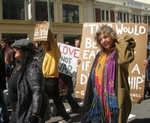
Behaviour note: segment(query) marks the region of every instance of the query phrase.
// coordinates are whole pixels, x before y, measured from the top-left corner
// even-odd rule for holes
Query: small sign
[[[41,24],[36,24],[34,31],[33,41],[47,41],[48,35],[49,26],[49,22],[44,22]]]

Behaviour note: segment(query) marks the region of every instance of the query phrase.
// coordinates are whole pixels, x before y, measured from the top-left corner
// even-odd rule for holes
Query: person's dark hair
[[[105,51],[104,47],[102,47],[100,42],[99,37],[101,34],[107,34],[107,35],[112,37],[110,38],[112,38],[114,42],[114,46],[115,46],[115,42],[117,42],[118,38],[117,34],[110,26],[104,25],[100,27],[95,34],[94,39],[96,42],[99,47],[100,45],[101,50],[104,51]]]
[[[8,38],[4,38],[0,40],[8,44],[8,46],[11,46],[12,43],[10,39]]]
[[[80,36],[76,38],[75,41],[78,40],[80,40],[81,43],[81,40],[82,36]]]
[[[19,64],[23,67],[24,67],[33,60],[33,58],[35,55],[35,51],[34,50],[22,49],[21,50],[21,61],[20,59]]]

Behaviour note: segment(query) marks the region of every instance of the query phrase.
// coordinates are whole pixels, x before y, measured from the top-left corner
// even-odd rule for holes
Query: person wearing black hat
[[[10,121],[10,123],[29,123],[27,122],[34,123],[44,123],[45,121],[50,119],[49,112],[50,112],[49,101],[48,97],[44,90],[44,80],[45,80],[43,76],[41,67],[39,65],[36,60],[33,59],[35,52],[34,50],[32,41],[25,39],[21,39],[16,41],[15,41],[12,46],[14,50],[15,54],[15,58],[17,59],[17,64],[8,82],[9,94],[10,104],[12,109],[12,113]]]

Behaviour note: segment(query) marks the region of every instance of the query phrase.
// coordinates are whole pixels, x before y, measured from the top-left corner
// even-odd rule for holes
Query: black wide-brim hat
[[[21,40],[16,40],[12,45],[13,48],[18,48],[23,49],[34,50],[34,47],[33,42],[27,39],[19,39]]]

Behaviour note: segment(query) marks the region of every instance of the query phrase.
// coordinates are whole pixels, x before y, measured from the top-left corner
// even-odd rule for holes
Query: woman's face
[[[113,44],[114,42],[111,36],[109,36],[106,34],[101,34],[100,36],[99,34],[99,39],[101,46],[105,48],[107,51],[111,51],[112,47],[113,49]]]
[[[81,48],[80,47],[80,40],[75,40],[75,47]]]
[[[13,48],[15,53],[15,58],[20,61],[21,59],[21,49],[17,48]]]

